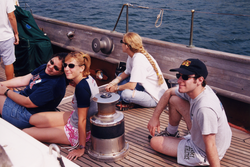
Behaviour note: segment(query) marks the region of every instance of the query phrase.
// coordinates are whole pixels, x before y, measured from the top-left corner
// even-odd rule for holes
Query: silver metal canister
[[[124,131],[125,133],[124,120],[124,114],[121,112],[116,110],[115,106],[120,97],[118,94],[112,93],[99,93],[94,98],[98,105],[98,113],[90,118],[91,126],[91,147],[88,151],[88,155],[93,159],[103,162],[112,162],[120,160],[124,158],[128,154],[129,150],[129,144],[125,140],[125,136]]]

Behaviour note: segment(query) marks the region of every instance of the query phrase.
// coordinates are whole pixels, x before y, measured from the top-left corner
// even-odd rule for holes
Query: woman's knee
[[[35,122],[36,118],[36,114],[33,115],[32,114],[29,120],[29,122],[31,125],[35,125],[36,121]]]
[[[132,97],[132,91],[127,89],[126,89],[122,91],[121,95],[121,99],[127,101],[129,101]]]

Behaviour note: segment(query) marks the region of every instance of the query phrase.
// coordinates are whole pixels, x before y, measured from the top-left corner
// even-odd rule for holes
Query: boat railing
[[[119,15],[115,25],[113,29],[114,32],[116,28],[119,21],[124,8],[126,5],[126,32],[130,31],[129,30],[129,26],[128,11],[129,6],[133,7],[133,5],[128,3],[125,4],[124,3],[122,7]],[[191,22],[190,33],[189,46],[187,47],[194,47],[193,42],[193,24],[194,14],[195,10],[191,10]],[[157,27],[158,27],[162,24],[161,23],[157,26],[156,25],[156,24],[161,16],[161,19],[163,16],[163,11],[165,10],[161,9],[159,15],[158,13],[157,19],[155,23],[156,28]],[[149,7],[139,6],[137,6],[138,8],[149,9]],[[162,22],[162,18],[161,20]]]
[[[30,8],[30,13],[33,14],[31,7],[29,6],[27,2],[25,2],[19,1],[21,2],[17,2],[19,3],[15,5],[22,6],[18,4],[24,4],[24,9],[27,10],[27,8]]]
[[[195,12],[200,13],[212,14],[223,15],[228,15],[241,16],[250,17],[250,15],[237,14],[219,13],[215,13],[207,12],[195,11],[193,8],[191,11],[191,22],[190,31],[189,45],[186,47],[194,47],[193,42],[193,32],[194,18],[194,14]],[[129,7],[145,9],[155,9],[157,8],[152,8],[141,6],[131,4],[127,3],[123,5],[115,25],[113,29],[114,32],[116,28],[119,21],[124,8],[126,5],[126,32],[130,31],[129,30],[129,18],[128,9]],[[161,23],[157,26],[156,24],[161,16],[161,21],[162,23],[163,14],[164,10],[175,11],[179,11],[181,10],[167,9],[162,9],[158,8],[157,10],[160,10],[160,12],[157,16],[157,19],[155,23],[155,27],[159,28],[158,27],[162,24]],[[186,10],[185,12],[190,12],[190,11]]]

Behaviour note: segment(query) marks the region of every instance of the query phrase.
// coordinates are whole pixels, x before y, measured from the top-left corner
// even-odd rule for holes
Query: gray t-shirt
[[[202,135],[216,134],[215,141],[216,139],[216,144],[219,157],[221,160],[229,147],[231,142],[232,134],[224,109],[221,102],[212,89],[208,86],[206,86],[204,91],[195,98],[196,99],[192,99],[185,93],[180,93],[176,88],[176,95],[190,102],[190,115],[192,123],[192,127],[190,131],[191,135],[191,140],[193,141],[194,145],[198,147],[205,152],[205,144]]]

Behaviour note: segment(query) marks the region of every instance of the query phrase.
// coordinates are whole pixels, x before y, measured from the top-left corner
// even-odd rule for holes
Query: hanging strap
[[[157,28],[161,26],[163,17],[164,10],[162,9],[161,8],[159,15],[158,13],[157,18],[155,23],[155,27]],[[158,22],[158,21],[161,17],[161,21],[159,25],[156,25]]]

